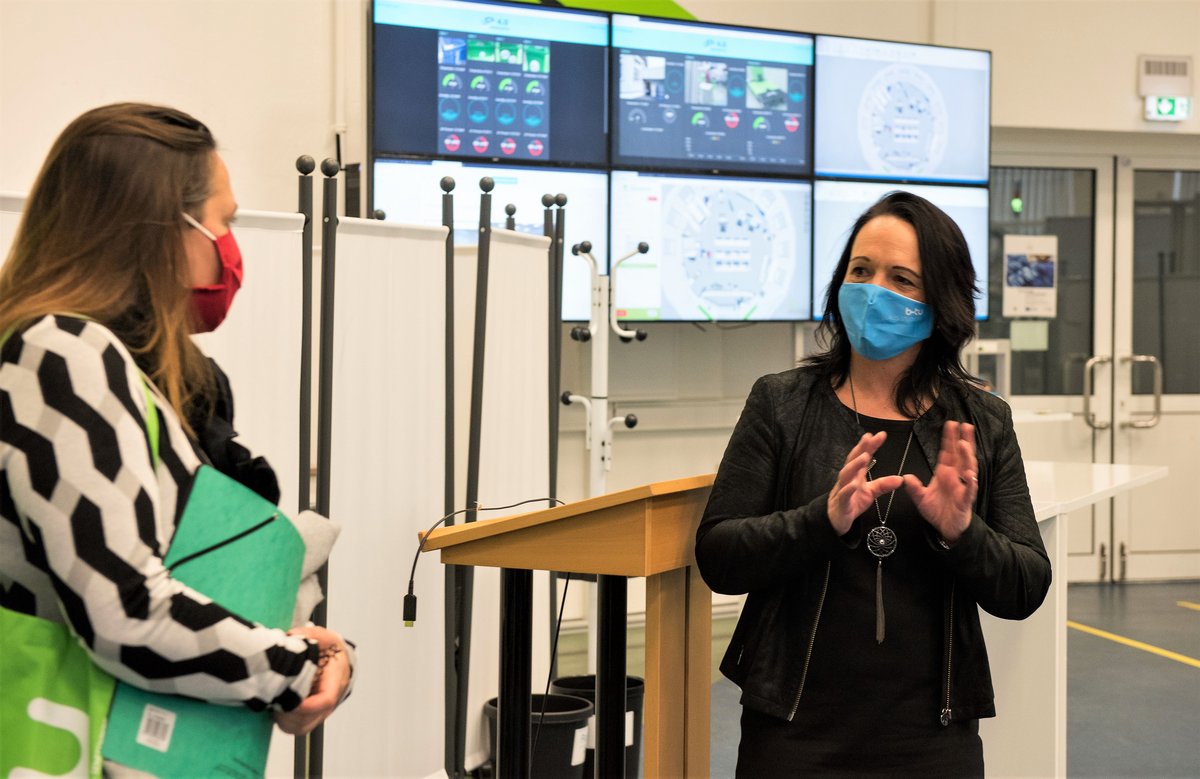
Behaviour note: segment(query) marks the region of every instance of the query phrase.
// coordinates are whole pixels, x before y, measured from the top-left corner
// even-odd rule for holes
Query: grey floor
[[[1069,777],[1200,777],[1200,668],[1073,629],[1068,629],[1068,724],[1067,769]],[[1068,597],[1068,619],[1200,661],[1200,611],[1182,606],[1178,602],[1200,604],[1200,582],[1072,585]],[[723,678],[714,684],[712,696],[711,767],[713,777],[733,777],[736,760],[740,711],[737,688]]]
[[[1075,630],[1068,630],[1068,776],[1076,777],[1200,777],[1200,668]],[[1200,582],[1161,584],[1071,585],[1068,598],[1069,619],[1200,661],[1200,611],[1177,605],[1180,601],[1200,605]]]

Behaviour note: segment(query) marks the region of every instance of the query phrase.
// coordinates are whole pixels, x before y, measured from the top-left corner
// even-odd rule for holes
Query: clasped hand
[[[349,660],[345,651],[331,651],[346,645],[340,635],[325,628],[311,625],[290,630],[288,635],[299,635],[316,642],[320,651],[329,654],[329,659],[322,668],[307,697],[295,708],[286,712],[277,712],[274,716],[275,723],[286,733],[299,736],[309,733],[330,716],[344,695],[350,679]]]
[[[922,517],[935,529],[947,544],[953,544],[968,527],[977,490],[977,463],[973,425],[948,420],[943,426],[942,440],[937,462],[928,485],[923,484],[914,474],[884,476],[873,479],[867,479],[868,465],[886,439],[886,433],[865,434],[850,452],[829,495],[827,509],[831,524],[839,536],[848,532],[856,517],[860,516],[880,496],[904,486]]]

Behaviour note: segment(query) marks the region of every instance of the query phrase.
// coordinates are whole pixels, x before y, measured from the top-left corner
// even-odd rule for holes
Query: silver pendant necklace
[[[876,641],[881,644],[885,637],[885,615],[882,590],[882,569],[883,559],[893,554],[898,546],[898,540],[894,531],[886,525],[897,490],[893,490],[889,495],[886,510],[881,511],[877,496],[873,501],[880,524],[867,533],[867,549],[878,561],[876,572]],[[902,475],[913,438],[915,427],[910,429],[897,474]],[[856,421],[861,429],[861,418],[858,411],[854,385],[852,377],[848,376]],[[867,468],[867,481],[873,480],[871,470],[878,461],[873,458]]]

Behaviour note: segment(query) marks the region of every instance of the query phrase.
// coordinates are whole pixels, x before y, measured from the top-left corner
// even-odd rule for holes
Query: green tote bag
[[[101,743],[116,683],[113,677],[95,665],[66,625],[0,607],[0,777],[51,775],[100,778],[102,770]],[[147,410],[147,434],[153,464],[158,464],[158,418],[154,398],[148,386],[142,383]],[[0,337],[0,345],[6,341],[11,331]]]
[[[0,607],[0,776],[20,775],[19,768],[37,772],[26,776],[59,775],[101,777],[100,746],[109,705],[113,696],[115,680],[92,662],[86,652],[64,625]]]
[[[67,626],[0,607],[0,778],[57,775],[100,777],[104,758],[162,777],[185,775],[257,777],[264,773],[272,725],[270,713],[239,706],[220,706],[172,695],[151,693],[117,681],[94,664]],[[164,562],[174,578],[214,599],[241,617],[275,628],[289,628],[306,546],[292,523],[276,506],[210,466],[201,466],[195,474],[184,510]],[[158,417],[151,389],[144,384],[152,462],[158,463]]]

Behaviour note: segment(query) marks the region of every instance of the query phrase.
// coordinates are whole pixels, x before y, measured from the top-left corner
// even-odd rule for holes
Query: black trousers
[[[844,729],[846,738],[839,739],[840,729],[834,724],[815,735],[795,724],[744,707],[741,719],[742,730],[736,773],[737,778],[780,777],[931,777],[984,777],[982,745],[977,720],[954,722],[944,728],[936,722],[926,730],[907,730],[902,737],[882,733],[865,733],[848,722]]]

